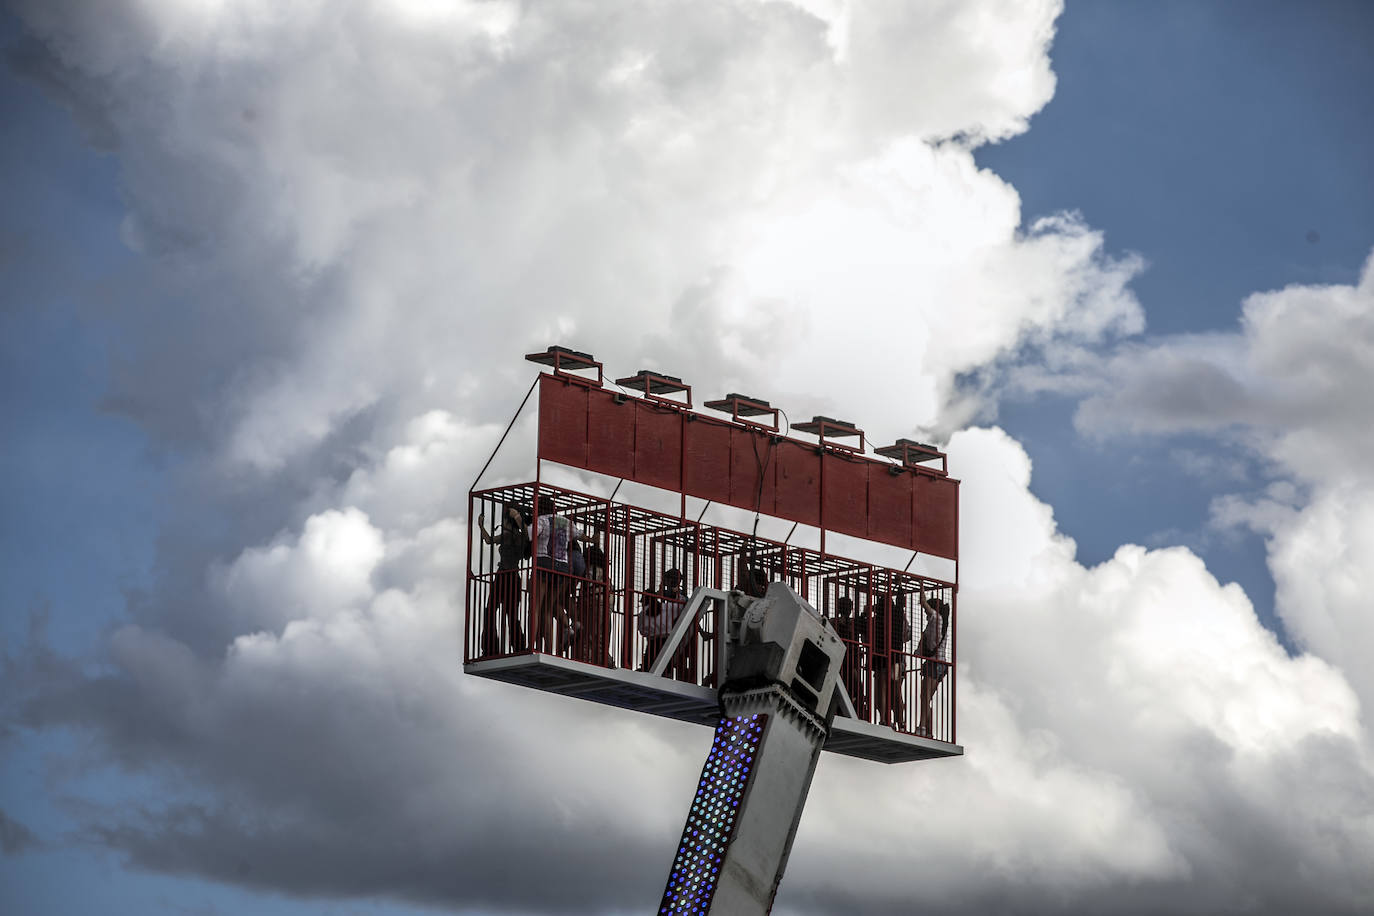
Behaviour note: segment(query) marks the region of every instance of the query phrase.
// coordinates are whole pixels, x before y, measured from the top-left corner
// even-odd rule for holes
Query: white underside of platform
[[[536,653],[468,663],[464,667],[465,673],[609,705],[714,727],[720,716],[716,690],[644,672],[604,668],[555,656]],[[885,763],[894,763],[962,755],[964,749],[959,745],[899,733],[890,728],[837,715],[834,720],[824,750]]]

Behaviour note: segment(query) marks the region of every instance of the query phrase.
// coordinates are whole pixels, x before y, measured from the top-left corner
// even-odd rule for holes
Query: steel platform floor
[[[536,653],[470,662],[463,667],[468,674],[693,723],[714,727],[720,716],[716,690],[638,671],[604,668],[556,656]],[[835,717],[824,750],[884,763],[896,763],[962,755],[963,747],[951,743],[899,733],[890,728],[841,716]]]

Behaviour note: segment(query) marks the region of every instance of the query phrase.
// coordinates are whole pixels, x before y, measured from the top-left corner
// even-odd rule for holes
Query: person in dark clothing
[[[519,565],[529,554],[530,543],[524,518],[517,505],[508,503],[503,506],[500,525],[494,535],[487,530],[484,517],[480,515],[478,520],[481,537],[486,544],[496,544],[498,549],[498,565],[484,609],[481,636],[479,642],[482,657],[503,654],[503,648],[511,652],[520,652],[525,650],[525,637],[519,618],[519,603],[523,585]],[[504,630],[508,647],[503,647],[497,624],[498,610],[504,618]]]
[[[738,563],[735,588],[751,597],[760,598],[765,596],[769,582],[769,578],[765,569],[760,565],[751,565],[747,558],[742,553],[738,559]]]
[[[828,618],[832,627],[843,640],[853,640],[857,638],[853,613],[853,602],[848,596],[839,596],[836,600],[834,607],[834,616]]]
[[[607,593],[607,573],[605,552],[597,544],[589,543],[584,549],[586,582],[578,593],[576,600],[576,619],[582,626],[574,641],[574,658],[609,667],[617,666],[609,654],[608,639],[608,610],[605,604]]]
[[[574,524],[568,544],[568,573],[564,576],[557,599],[558,608],[565,627],[558,645],[559,654],[566,654],[571,647],[575,657],[577,648],[574,644],[582,641],[581,636],[586,624],[580,612],[584,604],[581,597],[585,591],[583,580],[587,574],[587,562],[576,534],[577,530]]]
[[[910,628],[906,618],[905,594],[899,593],[892,597],[879,593],[870,606],[870,625],[873,640],[870,655],[874,679],[874,698],[881,724],[895,726],[905,722],[905,700],[902,689],[906,671],[905,648],[910,636]]]
[[[853,600],[847,596],[838,596],[835,605],[835,616],[831,620],[831,625],[844,643],[846,652],[841,667],[841,679],[859,716],[867,717],[867,699],[862,668],[863,634],[853,613]]]

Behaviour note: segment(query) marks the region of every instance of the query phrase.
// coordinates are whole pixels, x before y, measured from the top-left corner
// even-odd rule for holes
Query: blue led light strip
[[[662,916],[691,916],[708,912],[718,881],[725,854],[733,838],[740,806],[753,771],[767,713],[721,720],[716,730],[714,742],[705,764],[672,867],[659,912]]]

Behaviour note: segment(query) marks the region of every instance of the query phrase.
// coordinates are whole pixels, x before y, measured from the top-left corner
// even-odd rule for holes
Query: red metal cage
[[[828,618],[847,646],[842,678],[861,720],[950,743],[955,743],[953,647],[958,612],[954,583],[830,555],[545,484],[526,483],[472,492],[469,518],[499,519],[505,506],[533,507],[545,495],[606,560],[604,566],[581,575],[537,571],[530,560],[522,561],[515,580],[498,567],[496,548],[474,537],[469,562],[465,662],[540,652],[607,669],[647,670],[649,641],[637,624],[668,569],[678,569],[688,595],[698,587],[750,591],[764,581],[784,581]],[[716,622],[707,615],[672,659],[667,675],[675,681],[709,687],[716,685]],[[918,640],[923,628],[921,601],[950,603],[949,638],[934,654],[922,655]],[[931,694],[930,718],[923,723],[923,689]],[[546,616],[535,612],[543,603],[553,611]]]
[[[777,407],[736,393],[705,405],[730,414],[730,420],[691,411],[691,389],[678,378],[646,370],[617,382],[638,389],[632,394],[605,386],[601,364],[584,352],[554,348],[527,358],[553,370],[540,376],[536,470],[534,481],[470,492],[464,665],[474,673],[694,721],[712,720],[722,620],[703,612],[659,678],[647,675],[655,644],[642,625],[668,570],[677,570],[687,595],[699,588],[757,593],[771,581],[784,581],[825,616],[847,647],[841,677],[854,716],[834,732],[826,748],[876,759],[896,760],[956,753],[958,481],[948,476],[944,453],[906,439],[867,456],[862,432],[849,423],[822,416],[791,429],[816,435],[814,442],[779,433]],[[541,498],[578,533],[584,559],[602,560],[581,571],[540,569],[528,555],[501,563],[494,533],[512,506],[537,541]],[[688,496],[818,528],[820,549],[813,550],[690,519],[685,510]],[[679,494],[678,514],[615,501],[619,483],[607,498],[546,483],[540,472],[543,460]],[[952,561],[953,576],[946,579],[839,556],[826,550],[827,530]],[[921,635],[943,607],[939,647],[925,646]],[[901,747],[880,737],[894,733],[914,738]],[[833,440],[857,437],[858,446]]]

